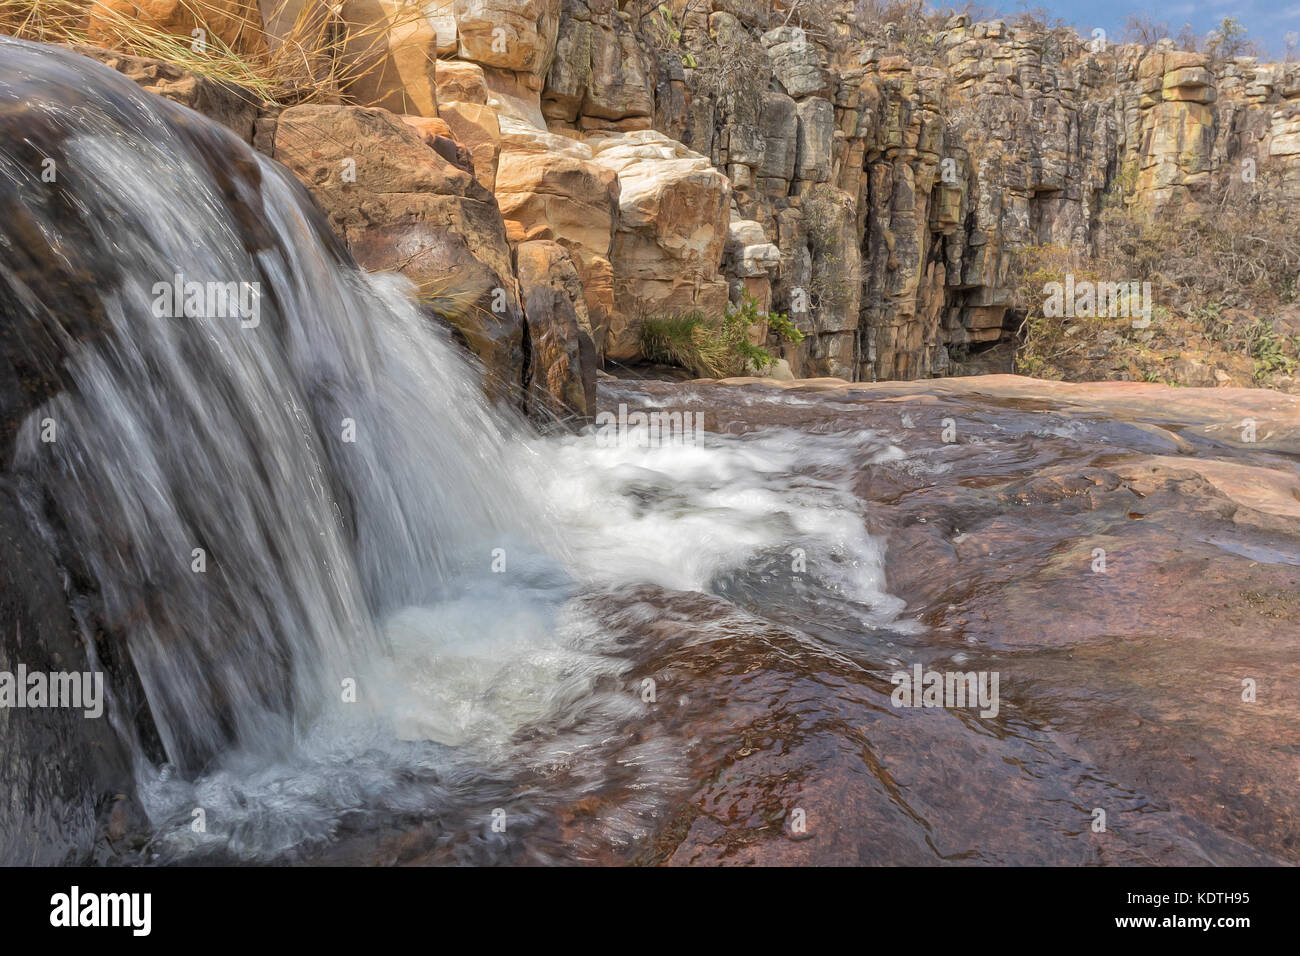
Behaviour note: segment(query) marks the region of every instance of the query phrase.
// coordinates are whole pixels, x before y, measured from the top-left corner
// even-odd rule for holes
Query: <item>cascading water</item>
[[[120,264],[117,281],[102,288],[103,341],[71,358],[72,388],[30,419],[18,438],[14,469],[49,492],[100,581],[107,623],[130,634],[131,653],[169,760],[197,765],[231,742],[283,741],[283,717],[315,713],[380,645],[373,621],[394,608],[443,598],[461,568],[479,560],[507,529],[525,527],[502,457],[502,423],[485,409],[446,339],[408,302],[394,280],[370,279],[347,267],[321,239],[321,224],[284,173],[229,137],[217,143],[248,176],[237,188],[259,189],[266,240],[254,248],[195,145],[173,129],[177,110],[69,54],[39,52],[7,41],[3,53],[21,82],[5,96],[37,103],[66,131],[57,160],[56,186],[72,194],[93,238]],[[9,161],[4,174],[37,219],[51,190],[36,169]],[[238,289],[217,315],[183,292]],[[112,90],[118,101],[83,96],[88,78]],[[41,441],[42,420],[52,421],[57,440]]]
[[[0,183],[9,224],[0,234],[0,293],[12,342],[31,326],[53,331],[59,385],[21,419],[9,466],[29,518],[47,541],[76,553],[69,591],[92,662],[107,647],[124,658],[143,699],[111,686],[110,715],[133,752],[137,784],[161,857],[194,849],[265,858],[300,854],[375,820],[406,827],[432,820],[459,858],[512,858],[505,836],[470,839],[495,810],[509,808],[515,833],[552,806],[616,785],[632,794],[602,826],[601,843],[634,841],[663,794],[685,785],[681,745],[651,728],[616,610],[645,599],[637,584],[697,591],[792,540],[841,555],[845,593],[885,623],[899,610],[880,590],[879,556],[850,499],[830,481],[809,480],[803,506],[781,500],[784,476],[810,464],[809,451],[710,438],[710,448],[595,450],[590,436],[564,441],[529,438],[520,422],[489,408],[450,338],[414,305],[399,277],[365,275],[352,266],[297,182],[226,132],[78,55],[0,38],[0,102],[31,134],[0,149]],[[189,826],[196,807],[206,812],[206,830]]]

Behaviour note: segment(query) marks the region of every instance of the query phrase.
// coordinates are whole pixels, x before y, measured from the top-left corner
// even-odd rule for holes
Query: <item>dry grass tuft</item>
[[[308,0],[295,10],[290,0],[285,0],[263,20],[257,13],[256,0],[248,0],[252,16],[247,20],[232,19],[228,9],[204,0],[179,0],[185,15],[174,20],[204,27],[203,43],[196,41],[185,27],[173,31],[90,0],[6,0],[0,14],[0,32],[43,43],[102,46],[120,52],[166,61],[199,75],[245,89],[261,100],[276,106],[335,99],[372,72],[387,68],[389,33],[425,20],[433,3],[404,0],[366,22],[350,22],[342,16],[342,3]],[[272,31],[262,24],[278,24]]]

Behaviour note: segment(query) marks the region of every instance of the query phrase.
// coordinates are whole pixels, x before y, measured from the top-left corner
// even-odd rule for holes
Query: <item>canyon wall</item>
[[[440,308],[498,385],[544,417],[584,419],[597,364],[636,360],[642,318],[700,310],[714,316],[746,295],[791,316],[806,338],[798,346],[773,342],[796,376],[837,376],[852,380],[908,379],[957,373],[968,354],[1014,335],[1012,256],[1018,248],[1049,243],[1090,249],[1106,203],[1210,208],[1231,181],[1248,184],[1250,201],[1300,207],[1300,67],[1179,51],[1167,39],[1151,46],[1109,44],[1068,31],[951,16],[923,32],[854,19],[851,3],[754,0],[676,0],[663,5],[609,0],[450,0],[413,24],[398,4],[348,1],[337,14],[350,23],[382,12],[394,25],[365,55],[368,71],[336,96],[332,114],[263,110],[253,141],[303,177],[365,266],[399,268],[426,285],[445,261],[474,278],[454,308]],[[372,104],[405,116],[405,124],[349,118],[346,112]],[[405,166],[397,194],[388,186],[396,156]],[[268,45],[283,27],[267,21]]]
[[[1071,31],[1047,31],[953,16],[934,35],[905,37],[888,28],[867,33],[845,16],[817,31],[776,25],[784,15],[754,3],[714,2],[712,13],[685,17],[681,42],[702,63],[711,45],[726,59],[750,62],[759,78],[770,68],[770,82],[724,83],[720,94],[708,70],[681,70],[681,95],[660,83],[660,123],[727,173],[735,191],[733,219],[755,220],[780,251],[780,265],[770,273],[773,307],[790,312],[811,335],[790,357],[797,374],[839,376],[853,380],[905,379],[949,373],[953,356],[1012,334],[1010,267],[1013,250],[1038,243],[1090,248],[1103,202],[1210,204],[1231,178],[1250,179],[1256,200],[1300,208],[1300,65],[1261,65],[1249,57],[1214,63],[1203,54],[1175,51],[1170,40],[1148,47],[1087,43]]]

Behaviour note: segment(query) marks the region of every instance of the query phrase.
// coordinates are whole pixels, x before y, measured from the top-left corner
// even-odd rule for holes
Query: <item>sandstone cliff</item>
[[[637,359],[643,318],[698,310],[712,315],[746,295],[791,316],[806,338],[780,347],[794,374],[864,381],[961,373],[971,353],[1014,338],[1024,313],[1016,298],[1015,254],[1031,247],[1062,246],[1087,255],[1101,239],[1104,208],[1210,210],[1233,188],[1236,203],[1300,210],[1300,66],[1175,50],[1168,39],[1150,46],[1116,45],[1029,23],[932,17],[904,27],[855,15],[855,4],[813,0],[674,0],[663,5],[613,0],[452,0],[417,10],[398,2],[364,5],[353,0],[336,9],[340,29],[379,18],[378,42],[340,50],[370,66],[325,100],[340,104],[304,123],[303,107],[263,109],[255,142],[304,177],[363,263],[401,269],[425,285],[439,267],[475,274],[471,309],[451,310],[451,320],[498,384],[534,396],[532,406],[582,418],[596,363]],[[532,344],[581,328],[591,347],[565,343],[564,373],[533,361]],[[269,49],[286,36],[285,16],[241,8]],[[401,124],[345,115],[370,104],[403,114],[424,132],[425,153]],[[402,180],[443,199],[417,201],[385,185],[399,156]],[[551,292],[530,297],[513,270],[526,261],[528,284]],[[337,174],[348,159],[358,163],[350,182]]]

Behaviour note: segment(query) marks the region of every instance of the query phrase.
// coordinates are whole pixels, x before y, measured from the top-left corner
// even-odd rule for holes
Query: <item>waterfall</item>
[[[36,290],[18,259],[59,257],[61,244],[75,242],[79,257],[106,265],[93,277],[97,323],[93,340],[67,348],[67,387],[27,416],[16,438],[11,466],[37,511],[48,512],[81,553],[98,590],[103,624],[127,646],[168,762],[193,769],[229,745],[286,747],[295,722],[338,709],[380,644],[375,621],[397,608],[436,602],[469,566],[487,568],[493,547],[526,526],[503,454],[509,423],[487,407],[449,337],[415,306],[397,277],[363,275],[342,253],[303,191],[283,170],[230,135],[81,56],[0,38],[0,104],[25,111],[40,139],[0,150],[0,190],[49,245],[42,252],[21,248],[26,236],[4,234],[0,264],[6,308],[32,311]]]

